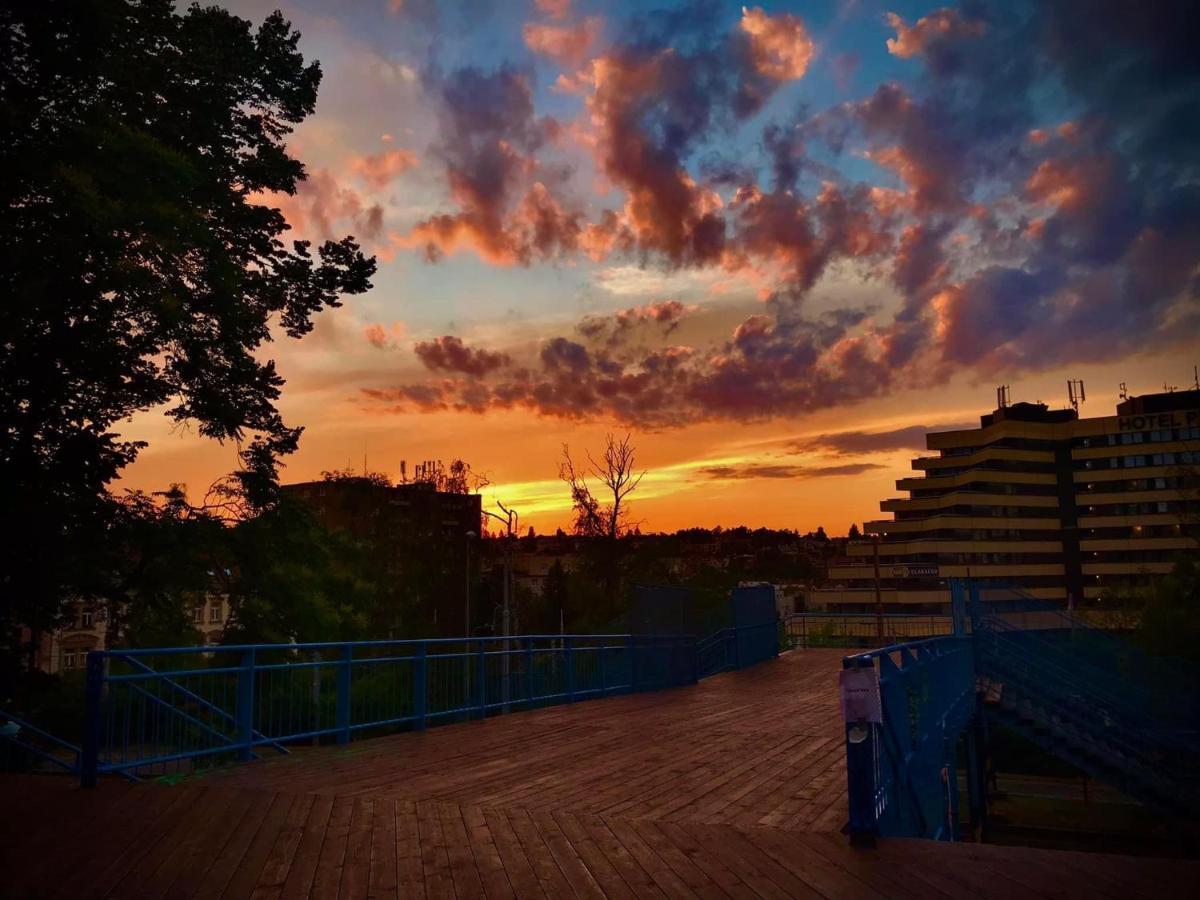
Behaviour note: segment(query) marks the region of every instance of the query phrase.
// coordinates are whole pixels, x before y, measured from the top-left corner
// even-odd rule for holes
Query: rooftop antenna
[[[1124,381],[1119,384],[1119,398],[1123,401],[1128,399],[1127,385]]]
[[[1010,400],[1010,385],[1001,385],[996,388],[997,402],[997,406],[1000,410],[1008,407]]]
[[[1067,383],[1068,385],[1068,390],[1069,402],[1078,415],[1080,403],[1086,401],[1086,396],[1084,386],[1084,382],[1081,380],[1069,379]]]
[[[1194,378],[1193,385],[1193,389],[1200,390],[1200,366],[1194,365],[1193,370]]]
[[[1163,388],[1164,392],[1170,393],[1175,391],[1178,387],[1169,385],[1164,381]]]

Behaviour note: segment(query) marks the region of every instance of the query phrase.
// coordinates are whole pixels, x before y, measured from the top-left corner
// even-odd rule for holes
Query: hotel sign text
[[[1123,416],[1119,418],[1119,430],[1124,431],[1136,431],[1194,427],[1200,424],[1200,410],[1190,410],[1185,411],[1129,416]]]

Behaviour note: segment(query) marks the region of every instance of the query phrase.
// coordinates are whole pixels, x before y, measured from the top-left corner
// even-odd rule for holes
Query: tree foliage
[[[277,11],[257,27],[219,8],[193,5],[180,15],[171,0],[18,1],[0,6],[0,219],[0,348],[0,509],[10,538],[0,551],[0,587],[6,637],[19,622],[37,629],[52,626],[62,599],[78,589],[95,542],[106,537],[123,512],[106,487],[145,445],[121,435],[121,420],[153,408],[213,439],[238,442],[242,466],[232,485],[255,509],[274,504],[278,458],[295,450],[301,429],[286,424],[275,406],[283,381],[262,347],[276,335],[299,338],[311,330],[315,313],[369,287],[375,265],[350,237],[315,248],[306,241],[283,241],[287,223],[265,197],[274,192],[294,193],[305,167],[286,152],[285,138],[314,108],[321,72],[297,51],[298,35]]]

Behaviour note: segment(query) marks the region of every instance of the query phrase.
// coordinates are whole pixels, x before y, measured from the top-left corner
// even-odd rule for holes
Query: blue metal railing
[[[324,739],[345,743],[354,737],[404,729],[421,729],[430,724],[695,682],[699,675],[695,641],[689,636],[615,635],[530,635],[521,637],[228,646],[92,651],[87,660],[86,715],[80,767],[82,783],[93,786],[101,774],[161,775],[187,771],[231,759],[246,760],[265,747],[286,752],[283,744]]]
[[[880,616],[872,613],[816,612],[802,612],[789,615],[784,619],[787,637],[796,647],[868,647],[950,635],[955,632],[951,615],[911,613],[886,613]],[[883,641],[878,640],[882,625]]]
[[[80,748],[73,744],[45,731],[7,711],[0,709],[0,740],[10,747],[71,773],[78,774],[80,769]]]
[[[983,755],[989,720],[1014,728],[1048,751],[1142,799],[1192,814],[1200,803],[1200,745],[1196,725],[1197,705],[1189,686],[1197,680],[1184,664],[1157,659],[1052,605],[1008,591],[982,602],[977,585],[951,580],[953,636],[906,643],[845,658],[844,670],[855,670],[843,689],[851,839],[865,843],[880,835],[955,839],[958,827],[956,762],[958,741],[964,739],[972,824],[978,826],[986,813]],[[862,696],[878,696],[878,703],[864,703]]]
[[[771,621],[753,625],[723,628],[696,642],[697,673],[699,678],[706,678],[724,671],[745,668],[779,656],[779,621]]]
[[[843,669],[865,671],[878,685],[878,721],[846,721],[846,736],[850,831],[852,841],[868,844],[875,836],[915,836],[936,839],[954,839],[957,810],[955,747],[975,712],[973,651],[970,636],[948,636],[892,646],[844,658]]]

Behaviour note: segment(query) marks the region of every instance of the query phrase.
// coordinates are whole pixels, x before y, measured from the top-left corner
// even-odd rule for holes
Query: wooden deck
[[[171,785],[107,783],[88,793],[58,778],[12,778],[2,781],[5,814],[0,819],[0,895],[7,897],[255,897],[778,897],[1148,897],[1187,890],[1200,876],[1200,864],[1049,851],[891,840],[872,851],[852,850],[838,831],[845,815],[845,781],[834,679],[840,652],[807,651],[678,690],[577,704],[363,742],[349,747],[308,750]]]

